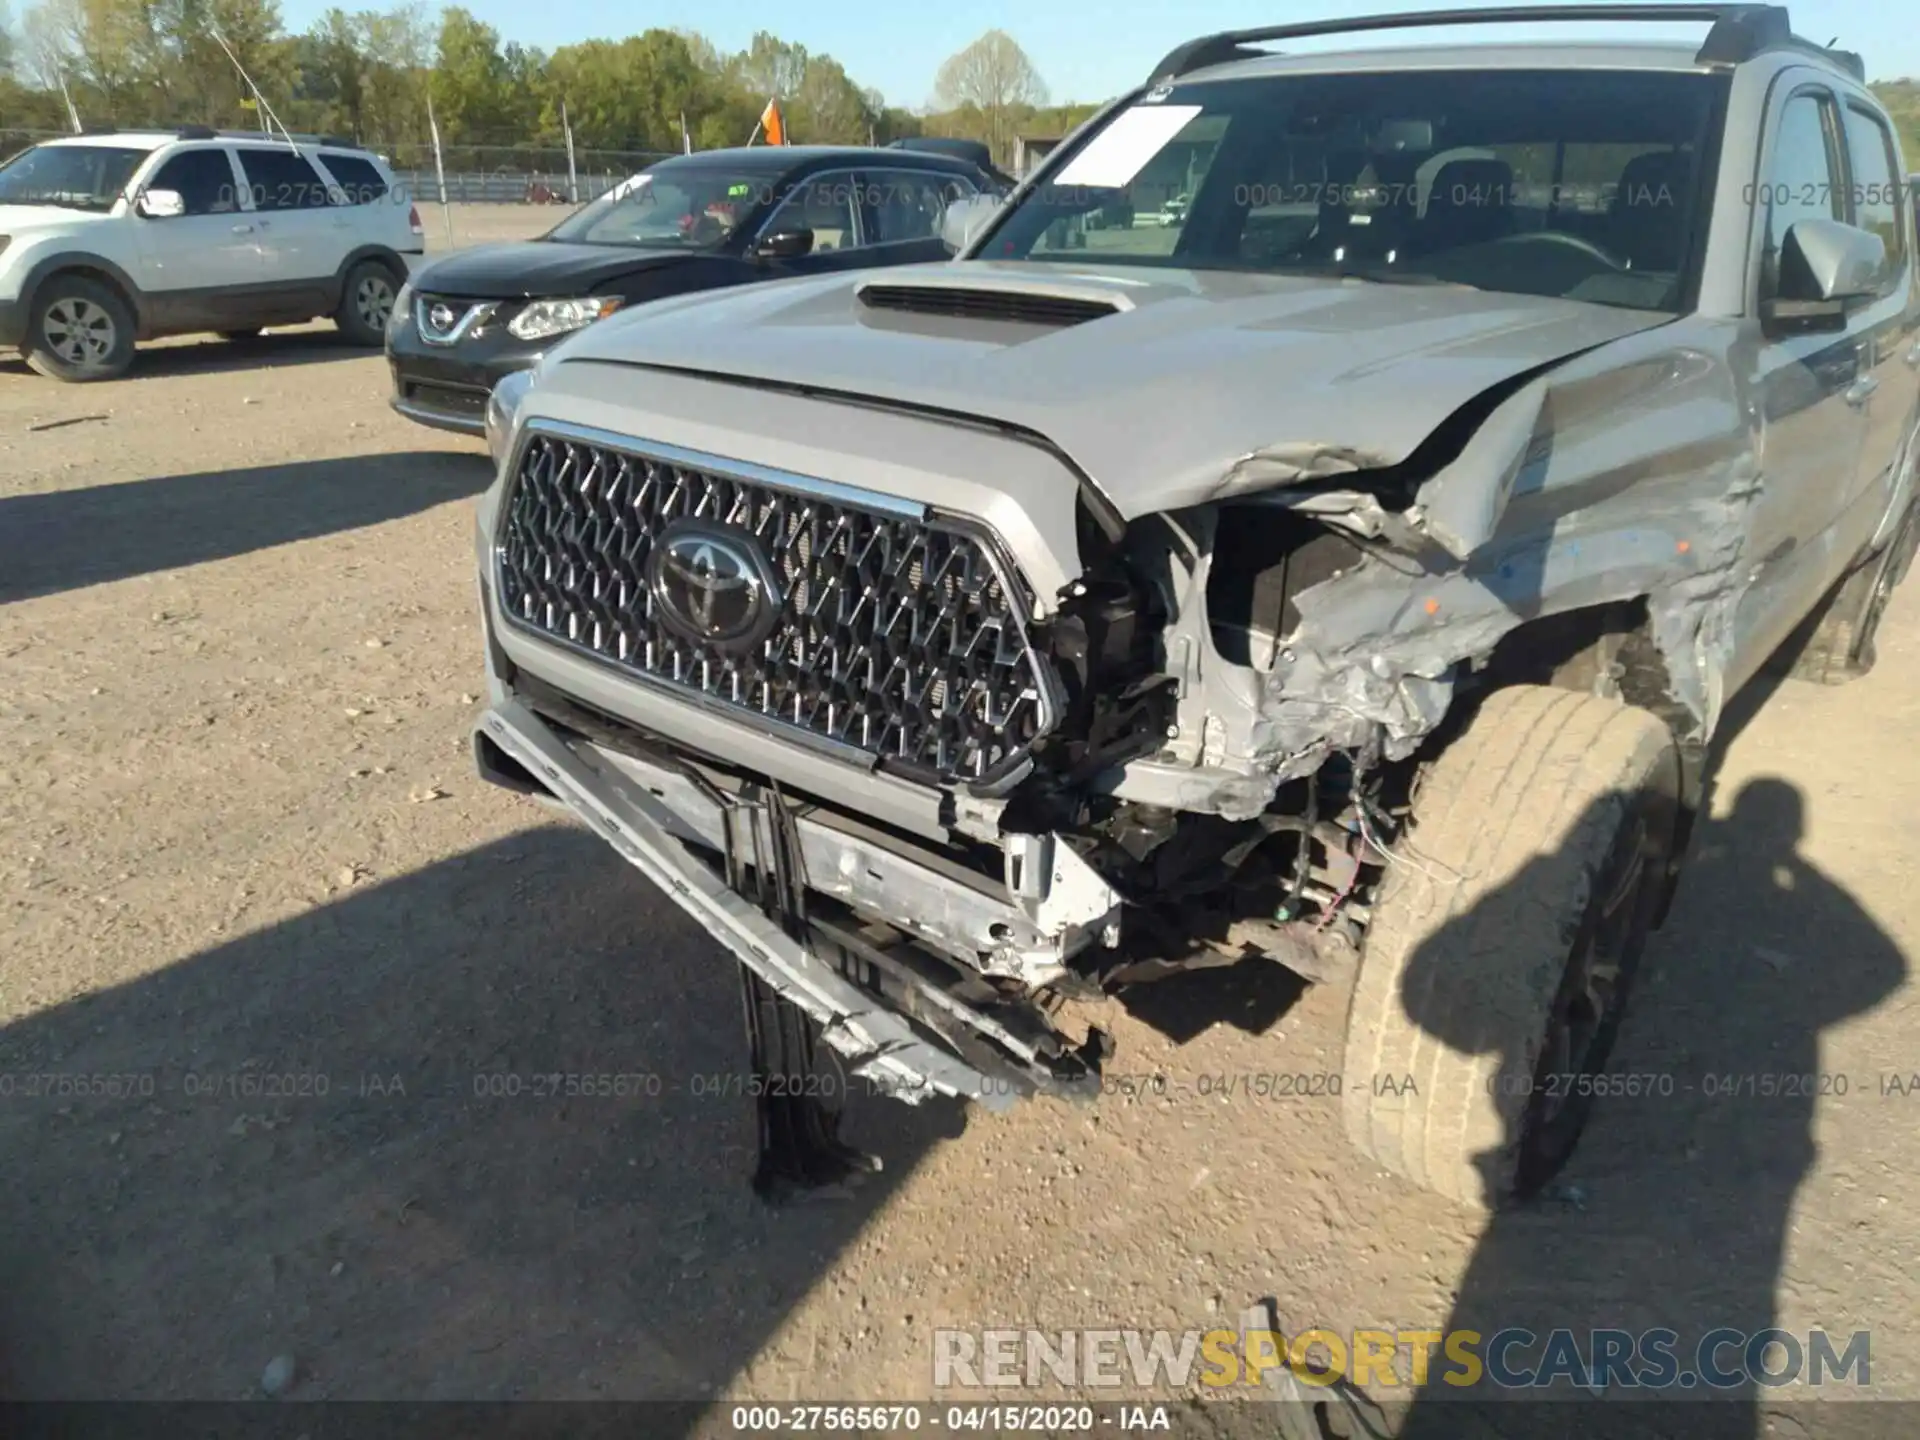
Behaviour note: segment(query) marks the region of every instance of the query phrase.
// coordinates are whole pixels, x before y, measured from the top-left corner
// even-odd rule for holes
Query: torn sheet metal
[[[1274,445],[1243,455],[1228,468],[1213,498],[1222,499],[1281,486],[1338,477],[1361,471],[1384,468],[1393,463],[1393,456],[1332,443],[1305,442]]]
[[[1702,352],[1668,346],[1627,367],[1579,362],[1523,387],[1497,407],[1453,461],[1424,483],[1402,515],[1362,503],[1346,528],[1364,533],[1393,523],[1418,528],[1419,554],[1375,546],[1364,563],[1293,596],[1301,621],[1256,683],[1250,715],[1244,695],[1247,669],[1214,662],[1193,705],[1225,727],[1225,772],[1257,775],[1261,785],[1192,782],[1180,785],[1138,766],[1125,791],[1166,793],[1180,805],[1242,819],[1258,813],[1281,783],[1311,773],[1337,750],[1395,760],[1410,756],[1447,713],[1462,664],[1487,655],[1512,629],[1547,615],[1645,598],[1653,641],[1666,663],[1674,697],[1692,714],[1700,738],[1717,724],[1743,580],[1741,558],[1760,475],[1726,368]],[[1332,523],[1348,489],[1268,497]]]

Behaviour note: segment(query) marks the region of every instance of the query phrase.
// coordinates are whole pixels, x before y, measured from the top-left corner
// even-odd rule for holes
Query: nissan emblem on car
[[[430,310],[428,318],[433,329],[444,334],[454,325],[457,317],[452,307],[444,303],[436,303]]]
[[[670,525],[656,544],[648,562],[650,585],[662,622],[685,639],[725,648],[742,648],[763,639],[778,618],[780,602],[771,568],[750,534],[710,522],[682,520]]]

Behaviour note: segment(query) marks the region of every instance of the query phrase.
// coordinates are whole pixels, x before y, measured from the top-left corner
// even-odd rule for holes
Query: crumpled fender
[[[1695,738],[1710,736],[1723,702],[1723,672],[1732,659],[1733,615],[1744,590],[1747,513],[1761,483],[1750,417],[1726,357],[1733,336],[1698,318],[1616,342],[1600,356],[1582,356],[1527,379],[1492,409],[1455,455],[1418,486],[1406,511],[1388,515],[1355,471],[1352,488],[1280,490],[1264,497],[1363,535],[1383,533],[1383,517],[1399,527],[1360,564],[1293,597],[1301,620],[1272,670],[1263,675],[1241,755],[1277,782],[1309,773],[1337,749],[1401,758],[1412,754],[1445,716],[1462,663],[1487,655],[1506,633],[1543,616],[1620,602],[1644,601],[1651,638],[1666,664],[1672,695],[1695,718]],[[1244,813],[1249,796],[1221,794],[1225,806]]]

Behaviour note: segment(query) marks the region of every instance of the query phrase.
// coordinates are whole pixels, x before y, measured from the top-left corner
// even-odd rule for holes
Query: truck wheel
[[[135,350],[135,321],[127,305],[107,286],[81,275],[56,275],[43,282],[34,298],[25,353],[29,366],[43,375],[70,383],[116,379],[130,368]]]
[[[1411,1181],[1462,1203],[1488,1209],[1537,1192],[1569,1158],[1587,1119],[1596,1076],[1603,1072],[1658,902],[1673,842],[1680,776],[1673,733],[1656,716],[1609,699],[1546,687],[1518,686],[1493,693],[1420,780],[1408,834],[1397,846],[1372,917],[1348,1016],[1342,1102],[1348,1137],[1364,1154]]]
[[[1885,547],[1842,581],[1784,650],[1785,671],[1790,677],[1827,685],[1843,684],[1870,672],[1876,660],[1875,641],[1888,601],[1910,566],[1920,534],[1920,510],[1910,501],[1900,524]]]
[[[385,328],[400,286],[389,268],[378,260],[363,260],[352,267],[345,277],[339,306],[334,317],[338,330],[353,345],[377,347],[384,345]]]

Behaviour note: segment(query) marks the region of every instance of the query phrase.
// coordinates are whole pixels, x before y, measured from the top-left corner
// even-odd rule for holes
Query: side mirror
[[[803,226],[775,231],[762,237],[754,246],[754,255],[764,259],[790,259],[803,257],[812,252],[815,238],[812,230]]]
[[[942,218],[941,239],[950,251],[957,254],[965,250],[1006,201],[1003,196],[983,194],[957,199],[947,206]]]
[[[1782,291],[1784,298],[1831,301],[1855,300],[1875,295],[1885,277],[1887,258],[1884,240],[1872,232],[1834,220],[1812,219],[1797,222],[1788,229],[1782,252]]]
[[[183,197],[178,191],[149,189],[141,193],[136,201],[136,212],[146,218],[155,219],[184,217],[186,211]]]
[[[1886,275],[1887,257],[1884,241],[1876,234],[1839,221],[1818,218],[1796,221],[1786,232],[1778,259],[1777,298],[1767,303],[1762,317],[1774,330],[1832,330],[1844,328],[1847,305],[1876,294]]]

